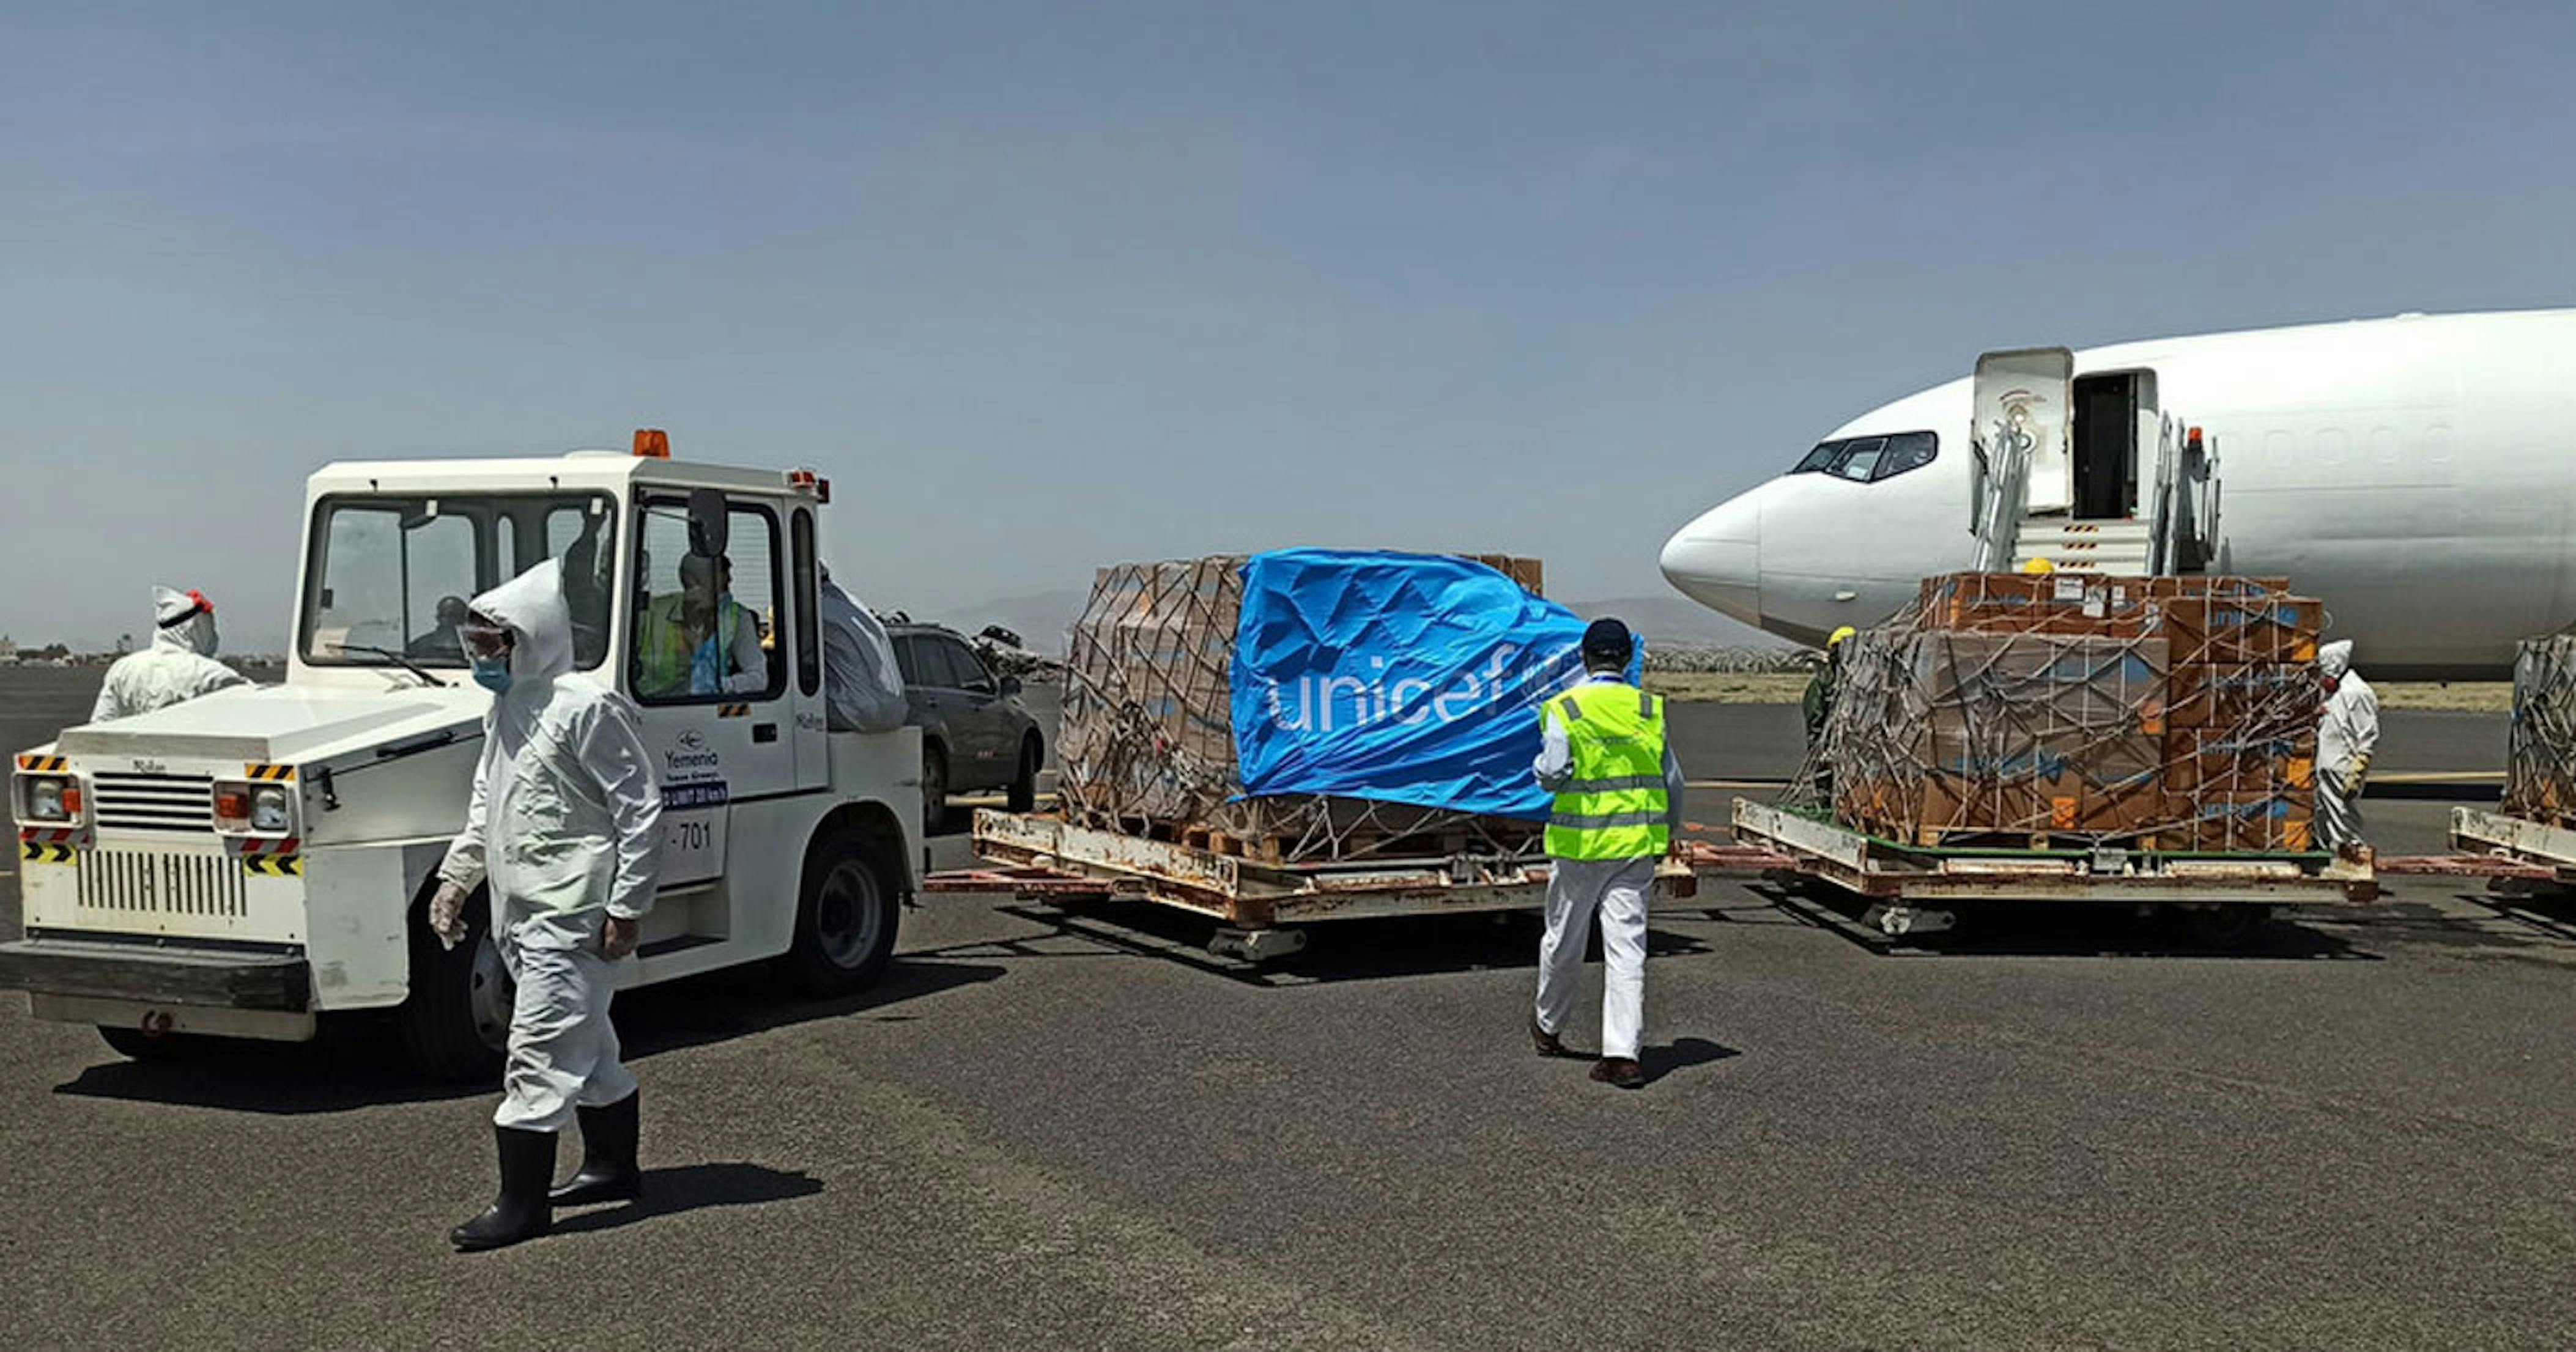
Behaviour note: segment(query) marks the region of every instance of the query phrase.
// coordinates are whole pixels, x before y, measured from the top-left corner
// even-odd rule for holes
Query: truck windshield
[[[307,589],[301,608],[300,647],[306,662],[329,665],[394,666],[393,652],[417,666],[461,668],[467,665],[457,630],[471,599],[550,557],[562,560],[574,631],[576,665],[595,668],[606,656],[615,551],[613,502],[604,494],[463,494],[433,496],[332,496],[319,503],[313,527]]]

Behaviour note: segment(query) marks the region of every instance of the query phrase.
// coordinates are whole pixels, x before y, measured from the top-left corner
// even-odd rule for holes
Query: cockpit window
[[[1823,472],[1855,483],[1875,483],[1933,462],[1937,458],[1938,438],[1932,431],[1856,437],[1818,443],[1790,473]]]

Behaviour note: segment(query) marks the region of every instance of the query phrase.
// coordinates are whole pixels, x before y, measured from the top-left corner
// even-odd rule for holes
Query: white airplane
[[[2280,577],[2325,603],[2331,636],[2356,640],[2356,664],[2371,675],[2407,679],[2497,678],[2509,670],[2516,640],[2576,621],[2576,308],[2356,321],[2117,344],[2074,353],[2070,429],[2063,451],[2033,460],[2022,554],[2048,554],[2065,539],[2099,540],[2102,571],[2129,571],[2123,549],[2145,539],[2163,415],[2204,430],[2216,452],[2215,572]],[[1692,599],[1769,631],[1813,646],[1840,625],[1871,626],[1905,606],[1924,576],[1971,567],[1977,455],[1969,447],[1976,381],[1964,378],[1888,403],[1838,427],[1786,473],[1706,511],[1674,535],[1660,554],[1664,576]]]

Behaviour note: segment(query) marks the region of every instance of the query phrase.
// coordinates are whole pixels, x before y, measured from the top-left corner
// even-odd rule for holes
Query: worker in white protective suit
[[[1548,700],[1541,713],[1542,749],[1533,769],[1541,787],[1555,795],[1544,841],[1551,863],[1532,1037],[1541,1056],[1569,1055],[1559,1035],[1571,1011],[1589,930],[1597,912],[1605,963],[1601,1050],[1591,1078],[1624,1089],[1645,1083],[1639,1062],[1648,899],[1658,865],[1681,838],[1684,779],[1666,738],[1663,699],[1625,683],[1635,640],[1620,620],[1593,621],[1580,643],[1587,679]]]
[[[493,1206],[450,1234],[459,1250],[489,1249],[544,1233],[554,1206],[637,1198],[638,1088],[623,1064],[609,1012],[616,964],[634,950],[640,921],[655,900],[661,803],[635,709],[626,699],[574,673],[571,623],[559,564],[550,560],[474,600],[460,636],[476,682],[495,692],[466,820],[442,864],[431,925],[451,945],[466,936],[463,908],[479,886],[489,892],[492,935],[516,987],[501,1102],[494,1119],[502,1185]],[[569,1185],[550,1193],[558,1134],[577,1118],[584,1138],[584,1165]]]
[[[92,711],[91,722],[103,722],[138,715],[191,700],[223,688],[250,684],[244,676],[212,658],[219,645],[213,607],[200,592],[154,587],[156,634],[150,647],[122,658],[110,667]]]
[[[2318,840],[2325,846],[2349,857],[2363,848],[2363,824],[2358,804],[2380,733],[2378,699],[2369,684],[2351,670],[2353,643],[2348,640],[2325,644],[2318,652],[2318,671],[2326,692],[2317,751],[2317,804]]]

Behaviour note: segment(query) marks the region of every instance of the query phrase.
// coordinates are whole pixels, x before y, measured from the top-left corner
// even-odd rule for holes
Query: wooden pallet
[[[2165,903],[2190,906],[2304,904],[2369,901],[2378,895],[2372,868],[2316,854],[2259,854],[2189,857],[2107,846],[2052,852],[1932,849],[1879,838],[1822,817],[1738,799],[1733,820],[1738,841],[1794,857],[1802,874],[1824,879],[1864,897],[1881,900]]]

